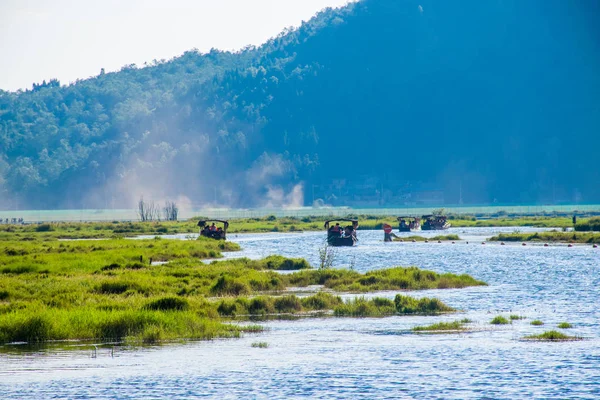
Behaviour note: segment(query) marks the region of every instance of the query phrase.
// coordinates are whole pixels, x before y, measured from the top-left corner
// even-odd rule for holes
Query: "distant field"
[[[278,217],[293,217],[324,216],[341,217],[349,214],[360,215],[387,216],[412,215],[419,216],[427,214],[441,207],[397,208],[360,208],[340,207],[324,208],[302,207],[304,208],[274,209],[263,208],[259,209],[197,209],[181,210],[180,219],[184,220],[200,216],[212,218],[232,219],[249,218],[258,218],[271,215]],[[14,218],[23,218],[25,222],[76,221],[134,221],[139,219],[135,209],[107,209],[105,210],[24,210],[0,211],[0,216],[2,220]],[[445,213],[458,215],[483,216],[544,215],[564,215],[576,213],[595,214],[600,214],[600,205],[556,205],[554,206],[488,206],[466,207],[444,207]]]

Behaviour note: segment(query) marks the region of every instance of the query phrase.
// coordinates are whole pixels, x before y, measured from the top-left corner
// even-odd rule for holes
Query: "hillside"
[[[591,1],[465,1],[458,3],[431,1],[365,0],[338,10],[325,10],[296,30],[284,32],[265,45],[235,53],[213,51],[206,55],[191,51],[175,59],[143,67],[129,66],[63,87],[55,80],[22,93],[0,93],[0,207],[11,207],[16,201],[31,208],[132,206],[139,197],[191,199],[193,203],[215,203],[236,206],[254,206],[311,203],[314,196],[338,204],[355,200],[360,190],[371,191],[379,204],[389,204],[419,188],[435,188],[447,203],[490,203],[600,202],[600,170],[595,166],[599,153],[594,143],[600,130],[600,45],[590,15],[598,15],[598,5]]]

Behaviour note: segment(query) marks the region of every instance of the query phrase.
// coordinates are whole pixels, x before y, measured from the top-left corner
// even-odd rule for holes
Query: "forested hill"
[[[312,201],[309,190],[314,185],[375,181],[387,186],[395,182],[427,183],[443,191],[446,203],[458,203],[460,187],[465,203],[504,202],[600,201],[599,135],[600,131],[600,36],[594,21],[600,13],[598,2],[550,0],[459,1],[365,0],[337,10],[325,10],[295,31],[286,31],[259,48],[249,48],[237,53],[214,51],[204,55],[191,50],[179,58],[142,67],[132,65],[63,87],[56,81],[45,82],[24,93],[0,92],[0,207],[13,206],[15,199],[31,208],[131,206],[140,195],[155,199],[185,196],[195,203],[216,203],[234,206],[279,205],[301,201],[301,182],[306,189],[305,204]]]

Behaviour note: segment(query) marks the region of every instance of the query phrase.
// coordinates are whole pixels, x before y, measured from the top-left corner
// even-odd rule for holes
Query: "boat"
[[[424,221],[421,226],[421,230],[445,230],[451,227],[451,224],[447,220],[447,216],[437,215],[426,215],[422,217]]]
[[[325,222],[324,227],[327,231],[327,244],[334,247],[350,247],[355,245],[358,240],[356,235],[356,231],[358,227],[358,220],[348,219],[333,219]],[[349,222],[352,224],[346,225],[343,229],[339,222]],[[335,225],[331,224],[335,221]]]
[[[399,222],[399,232],[403,232],[420,231],[421,229],[421,219],[418,217],[414,217],[406,216],[404,217],[399,217],[397,218]]]
[[[217,240],[226,240],[226,233],[229,226],[229,222],[225,220],[200,220],[197,225],[200,227],[200,235],[209,238]],[[216,223],[224,224],[222,227],[216,225]],[[212,225],[208,224],[212,223]]]

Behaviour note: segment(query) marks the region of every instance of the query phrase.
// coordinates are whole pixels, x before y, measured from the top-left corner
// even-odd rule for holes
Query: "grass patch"
[[[497,325],[504,325],[509,324],[512,322],[503,316],[495,316],[490,322],[490,324]]]
[[[534,326],[540,326],[544,325],[543,321],[537,319],[532,321],[531,322],[530,324]]]
[[[464,331],[465,329],[463,321],[454,321],[452,322],[443,322],[437,323],[427,326],[419,326],[412,328],[413,331],[418,332],[429,332],[452,331],[452,332],[459,331]]]
[[[558,324],[558,328],[563,329],[569,329],[573,328],[573,325],[567,322],[562,322]]]
[[[565,232],[553,231],[548,232],[524,233],[514,233],[500,234],[489,239],[491,241],[516,242],[536,242],[559,243],[577,243],[596,244],[600,243],[600,233]]]
[[[250,346],[253,348],[262,348],[264,349],[269,347],[269,344],[266,342],[255,342]]]
[[[512,314],[514,315],[510,315],[510,317],[509,317],[511,321],[517,320],[521,320],[526,319],[526,317],[518,315]]]
[[[397,314],[432,314],[453,310],[436,299],[415,299],[399,295],[393,300],[383,299],[342,301],[339,296],[324,292],[302,298],[290,295],[279,295],[288,287],[323,285],[329,289],[362,292],[377,290],[446,288],[485,284],[466,275],[438,274],[413,267],[374,271],[364,274],[348,270],[306,270],[307,261],[273,256],[263,260],[236,259],[203,264],[200,259],[221,257],[223,251],[239,249],[237,244],[206,239],[184,241],[163,239],[137,240],[110,239],[101,241],[74,241],[66,242],[36,238],[31,241],[24,241],[12,236],[16,240],[4,241],[6,251],[0,251],[0,343],[17,341],[40,342],[51,340],[121,340],[145,343],[153,343],[180,338],[201,339],[239,336],[246,328],[228,325],[225,319],[231,317],[251,319],[258,316],[325,312],[342,316],[379,316]],[[274,270],[300,268],[297,272],[282,275]],[[169,261],[164,265],[150,265],[154,261]]]
[[[547,331],[541,334],[535,335],[526,336],[523,338],[529,340],[546,341],[569,341],[582,340],[582,338],[574,336],[569,336],[557,331]]]

